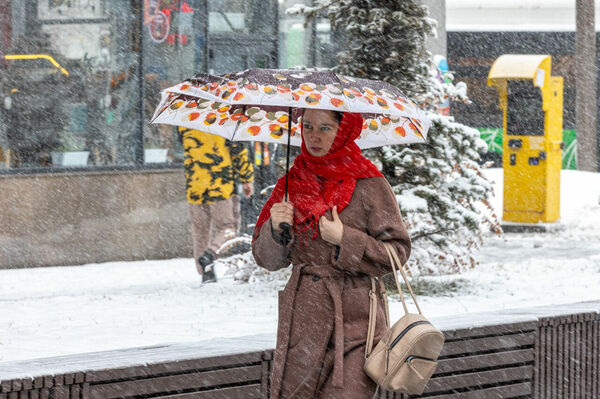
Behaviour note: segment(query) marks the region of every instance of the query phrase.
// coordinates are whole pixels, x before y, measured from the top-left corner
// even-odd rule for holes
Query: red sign
[[[157,43],[161,43],[165,41],[169,35],[170,27],[170,23],[169,19],[165,13],[161,11],[157,12],[159,13],[154,14],[148,26],[150,36],[153,41]]]

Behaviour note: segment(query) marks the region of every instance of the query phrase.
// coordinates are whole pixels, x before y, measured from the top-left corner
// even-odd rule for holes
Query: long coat
[[[293,265],[292,274],[284,290],[279,292],[279,315],[276,347],[271,382],[271,399],[305,398],[367,398],[374,393],[376,385],[363,371],[365,346],[369,314],[369,292],[371,288],[370,276],[379,278],[392,271],[383,241],[393,243],[403,264],[408,259],[410,252],[410,239],[402,220],[395,196],[387,180],[382,177],[358,179],[350,204],[338,215],[344,226],[341,244],[335,247],[318,236],[314,241],[309,237],[293,237],[286,249],[288,256],[284,257],[284,248],[278,236],[272,232],[270,219],[263,225],[251,248],[257,264],[272,271]],[[380,339],[386,328],[384,303],[378,286],[378,310],[375,338]],[[330,210],[325,215],[332,221]]]

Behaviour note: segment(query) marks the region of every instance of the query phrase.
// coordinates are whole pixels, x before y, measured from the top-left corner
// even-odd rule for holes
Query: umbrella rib
[[[231,139],[231,141],[236,141],[235,138],[242,120],[242,118],[241,118],[236,122],[236,126],[233,132]],[[245,115],[245,111],[247,104],[242,104],[242,115]]]
[[[345,94],[343,86],[338,74],[334,72],[334,74],[341,88],[342,95],[346,100],[344,103],[344,104],[346,108],[346,112],[350,112],[350,110],[348,104],[348,99],[346,95]]]
[[[415,123],[417,122],[413,121],[413,118],[408,117],[407,119],[412,123],[415,128],[419,133],[422,137],[423,135],[422,131],[419,127],[420,123]]]
[[[172,105],[174,101],[178,99],[181,95],[181,94],[175,97],[158,112],[156,114],[149,123],[150,124],[152,124],[154,121],[155,120],[171,105]]]

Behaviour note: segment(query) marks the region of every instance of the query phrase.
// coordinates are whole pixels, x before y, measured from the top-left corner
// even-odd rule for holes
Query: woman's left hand
[[[324,216],[320,217],[319,226],[320,234],[324,240],[334,245],[340,245],[342,240],[343,232],[343,224],[339,218],[337,210],[337,205],[333,207],[332,212],[333,220],[331,221]]]

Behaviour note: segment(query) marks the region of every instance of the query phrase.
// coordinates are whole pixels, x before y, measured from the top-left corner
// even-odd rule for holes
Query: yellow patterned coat
[[[186,181],[186,195],[189,202],[197,204],[208,204],[229,198],[235,194],[236,179],[243,183],[253,182],[253,167],[249,159],[248,151],[240,142],[232,142],[222,137],[183,127],[179,127],[179,131],[182,136],[184,151],[184,161]]]

